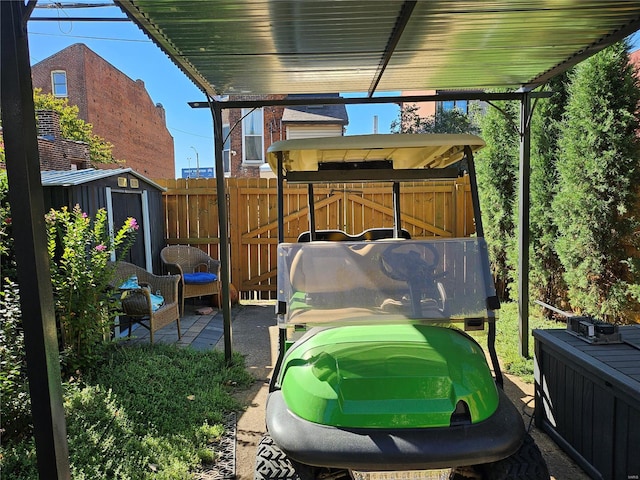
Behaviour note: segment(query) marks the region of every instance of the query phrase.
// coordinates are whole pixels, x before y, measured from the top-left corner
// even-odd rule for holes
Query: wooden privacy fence
[[[228,178],[226,182],[226,199],[229,216],[228,225],[230,248],[231,281],[245,298],[271,299],[276,296],[277,236],[278,218],[276,180],[270,179]],[[415,240],[431,237],[467,237],[475,232],[469,180],[467,176],[456,179],[401,184],[402,225]],[[154,180],[168,189],[163,195],[166,244],[185,244],[197,246],[215,258],[219,258],[218,199],[215,179]],[[353,235],[373,227],[393,227],[393,207],[391,186],[387,183],[350,183],[314,186],[316,229],[339,229]],[[308,230],[308,202],[306,185],[284,185],[284,222],[285,242],[295,242],[300,233]]]

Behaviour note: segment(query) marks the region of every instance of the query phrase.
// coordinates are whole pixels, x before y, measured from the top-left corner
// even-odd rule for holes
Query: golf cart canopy
[[[480,137],[466,134],[387,134],[288,140],[274,143],[268,150],[270,166],[286,180],[303,183],[341,183],[349,181],[372,181],[393,183],[394,198],[394,228],[371,228],[359,234],[351,235],[339,230],[315,230],[313,190],[309,192],[310,231],[301,235],[296,243],[280,243],[278,247],[278,292],[280,325],[296,324],[315,325],[409,321],[430,322],[464,322],[466,329],[482,328],[484,320],[494,318],[495,292],[488,266],[487,248],[479,227],[475,238],[440,239],[436,238],[425,240],[411,239],[408,232],[402,230],[399,194],[399,182],[458,176],[461,169],[452,165],[466,158],[470,168],[473,164],[473,153],[486,145]],[[479,211],[473,214],[479,220]]]
[[[474,153],[486,144],[480,137],[468,134],[377,134],[288,140],[273,143],[268,150],[268,162],[274,173],[278,174],[278,160],[282,160],[282,174],[287,181],[305,183],[334,181],[389,181],[416,180],[430,178],[446,178],[457,176],[457,170],[445,170],[463,158],[467,149]]]

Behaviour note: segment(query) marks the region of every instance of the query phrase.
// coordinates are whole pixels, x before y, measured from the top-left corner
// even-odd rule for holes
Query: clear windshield
[[[495,295],[492,279],[488,271],[487,249],[483,238],[466,238],[462,239],[425,241],[399,239],[358,242],[334,242],[284,243],[278,246],[278,300],[287,304],[287,311],[280,320],[286,324],[314,324],[393,321],[419,321],[428,320],[442,322],[491,318],[487,306],[487,298]]]

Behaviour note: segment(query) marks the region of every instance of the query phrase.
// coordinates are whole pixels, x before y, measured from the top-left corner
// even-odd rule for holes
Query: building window
[[[453,111],[455,108],[465,114],[468,114],[468,100],[450,100],[448,101],[439,102],[439,110],[444,111]]]
[[[225,123],[222,127],[222,137],[224,142],[223,147],[223,160],[224,176],[230,176],[231,170],[231,151],[230,144],[231,146],[230,131],[230,125]]]
[[[263,123],[263,109],[242,109],[243,120],[242,125],[242,133],[243,163],[258,164],[264,163]]]
[[[51,71],[52,85],[52,92],[55,97],[68,97],[67,80],[66,71]]]

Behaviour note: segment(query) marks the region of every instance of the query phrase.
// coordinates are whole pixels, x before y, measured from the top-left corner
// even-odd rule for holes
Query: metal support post
[[[223,316],[223,329],[225,360],[230,363],[232,355],[231,301],[230,300],[230,250],[228,228],[227,200],[225,184],[223,157],[223,148],[224,144],[222,122],[222,109],[218,101],[210,101],[214,127],[215,161],[215,168],[217,195],[218,204],[220,255],[221,269],[222,297],[221,301]]]
[[[39,477],[56,480],[70,479],[70,474],[65,416],[63,407],[58,348],[44,215],[44,204],[40,170],[26,23],[35,2],[1,1],[0,6],[1,38],[1,56],[2,60],[0,96],[10,202],[12,217],[20,220],[13,223],[13,230],[27,366]]]
[[[519,184],[518,219],[518,256],[519,260],[518,269],[518,294],[519,316],[519,335],[520,339],[519,352],[522,357],[529,358],[529,280],[528,276],[529,270],[529,247],[530,233],[529,229],[530,181],[530,130],[531,100],[529,94],[524,93],[521,100],[520,117],[520,141]]]

